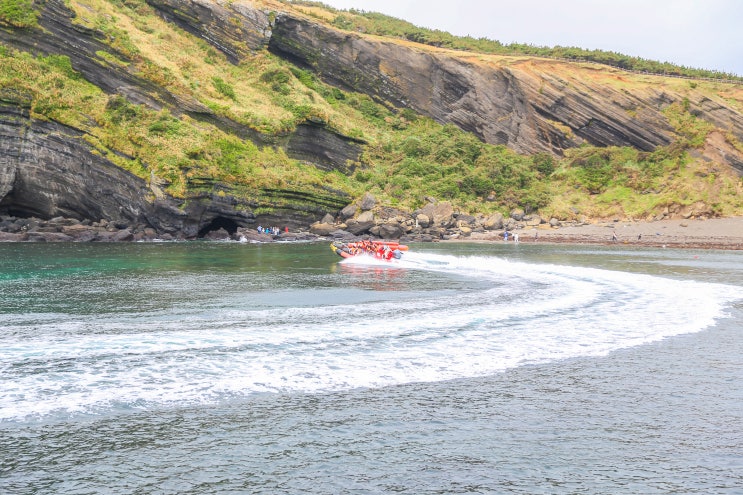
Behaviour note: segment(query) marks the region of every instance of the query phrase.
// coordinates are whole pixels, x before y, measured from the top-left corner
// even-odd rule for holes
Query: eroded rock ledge
[[[55,122],[33,119],[22,95],[14,95],[0,92],[0,215],[46,219],[61,217],[92,223],[97,222],[134,232],[152,229],[155,235],[186,239],[199,237],[219,228],[232,232],[264,220],[253,213],[256,207],[267,205],[249,203],[230,194],[228,187],[212,187],[213,192],[193,195],[184,200],[163,195],[155,186],[117,166],[96,150],[84,138],[84,132]],[[308,224],[330,211],[336,211],[349,200],[339,192],[322,197],[277,190],[271,193],[275,200],[281,200],[283,206],[275,208],[281,217],[281,224],[294,227]]]
[[[118,167],[92,148],[84,138],[84,132],[53,122],[35,120],[29,117],[30,99],[7,90],[0,92],[0,213],[49,219],[59,216],[96,222],[102,219],[114,224],[126,224],[133,230],[151,228],[159,235],[171,235],[178,238],[193,238],[224,226],[231,232],[262,220],[253,214],[256,207],[281,217],[281,223],[293,226],[305,225],[346,204],[349,198],[337,192],[321,195],[305,194],[297,200],[295,191],[276,191],[261,204],[248,203],[233,196],[227,186],[212,188],[213,192],[190,197],[185,201],[159,194],[155,195],[147,182]],[[107,63],[98,53],[112,51],[111,47],[99,40],[101,33],[74,23],[74,13],[59,0],[50,0],[40,5],[39,29],[0,30],[0,43],[36,54],[60,54],[70,57],[73,68],[104,91],[125,96],[130,101],[157,109],[168,108],[176,115],[184,113],[263,146],[269,145],[283,148],[289,156],[328,170],[337,169],[347,173],[347,163],[358,161],[362,143],[311,122],[298,126],[295,132],[280,136],[266,136],[214,113],[191,96],[174,94],[138,76],[130,66]],[[201,29],[211,30],[212,36],[202,33],[212,43],[234,60],[266,45],[270,29],[267,14],[253,8],[236,6],[229,11],[212,2],[172,2],[170,10],[161,2],[166,16],[185,27],[188,19]],[[116,53],[117,59],[128,60],[126,54]]]

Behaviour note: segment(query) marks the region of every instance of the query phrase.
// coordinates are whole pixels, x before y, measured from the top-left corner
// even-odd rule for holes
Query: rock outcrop
[[[318,165],[322,168],[347,170],[345,163],[357,161],[361,151],[362,142],[311,122],[298,126],[295,132],[281,136],[265,135],[227,118],[216,114],[193,95],[172,93],[165,88],[138,75],[134,62],[128,54],[117,51],[102,41],[104,34],[74,22],[76,15],[59,0],[44,1],[39,20],[40,29],[8,30],[0,29],[0,43],[35,54],[59,54],[68,56],[74,69],[105,92],[125,96],[130,102],[149,106],[154,109],[168,108],[175,115],[186,114],[195,119],[210,123],[228,132],[261,145],[277,145],[283,148],[290,157]],[[253,51],[264,49],[271,31],[268,15],[250,4],[235,3],[228,9],[213,1],[184,2],[172,0],[150,0],[151,4],[168,20],[172,20],[189,31],[201,36],[235,62]],[[126,66],[107,62],[102,53],[111,53],[118,59],[129,62]]]
[[[268,48],[278,55],[317,72],[327,81],[344,88],[365,93],[390,106],[413,109],[442,123],[452,123],[489,143],[505,145],[520,153],[548,152],[559,155],[566,149],[586,143],[599,146],[629,146],[648,151],[674,140],[673,130],[662,110],[674,102],[688,101],[696,115],[734,133],[739,139],[743,139],[743,116],[722,99],[716,100],[690,90],[682,93],[664,87],[663,78],[652,76],[641,93],[623,89],[622,78],[627,75],[620,70],[545,59],[525,60],[477,56],[460,52],[456,53],[394,42],[341,31],[293,13],[280,13],[276,18]]]
[[[331,191],[325,196],[276,190],[268,193],[275,208],[273,215],[256,216],[252,211],[263,204],[247,204],[230,194],[227,186],[215,186],[213,192],[189,197],[187,201],[161,194],[155,186],[119,167],[94,150],[84,138],[84,132],[58,123],[33,119],[21,95],[0,94],[0,214],[47,219],[63,217],[94,222],[102,219],[111,224],[142,230],[150,228],[158,235],[166,234],[175,238],[195,238],[222,227],[232,234],[240,227],[247,227],[259,222],[273,222],[278,225],[295,227],[308,224],[329,211],[338,211],[349,199],[338,191]]]
[[[664,111],[670,104],[682,103],[695,115],[743,141],[743,116],[727,100],[696,91],[693,86],[666,85],[664,77],[644,76],[649,81],[628,91],[622,81],[627,74],[619,70],[551,60],[480,56],[400,43],[338,30],[297,12],[288,4],[273,3],[273,12],[259,2],[204,0],[146,0],[165,19],[206,40],[236,64],[255,51],[267,49],[279,57],[311,70],[330,84],[367,94],[389,107],[409,108],[443,123],[452,123],[489,143],[505,145],[520,153],[548,152],[556,155],[586,143],[599,146],[631,146],[644,151],[671,143],[677,137]],[[331,220],[315,227],[334,235],[418,236],[422,240],[468,235],[481,229],[511,228],[512,222],[544,223],[544,219],[478,218],[458,214],[445,204],[429,205],[411,214],[386,211],[369,198],[344,210],[351,198],[338,191],[326,190],[326,194],[284,189],[257,191],[258,200],[238,200],[226,184],[211,184],[209,191],[183,199],[166,196],[157,186],[115,165],[90,145],[83,130],[32,118],[23,95],[0,92],[0,215],[48,219],[62,217],[79,221],[83,228],[56,222],[50,229],[32,232],[36,240],[66,240],[92,227],[99,240],[124,240],[166,235],[175,238],[233,235],[258,223],[300,227],[331,213]],[[130,101],[210,123],[241,138],[283,149],[287,155],[323,169],[348,173],[361,154],[363,142],[340,134],[319,122],[306,122],[287,135],[269,137],[214,112],[190,93],[176,94],[140,76],[131,56],[102,41],[106,34],[75,22],[74,13],[60,0],[39,1],[39,29],[0,29],[0,43],[35,54],[59,54],[69,56],[73,68],[106,93],[123,95]],[[741,153],[720,139],[709,140],[703,156],[743,169]],[[7,236],[24,236],[24,232],[8,232]],[[124,63],[111,63],[105,53]]]
[[[676,136],[663,111],[671,103],[688,102],[696,115],[743,138],[743,116],[722,98],[714,100],[701,93],[667,88],[662,77],[651,76],[642,91],[629,91],[623,87],[624,72],[618,69],[544,59],[491,58],[460,52],[450,52],[342,31],[295,12],[289,6],[270,13],[250,3],[224,3],[202,0],[185,4],[176,0],[147,0],[167,19],[172,19],[184,28],[211,43],[236,62],[242,53],[264,47],[293,63],[311,69],[327,82],[348,90],[362,92],[391,107],[413,109],[441,123],[452,123],[492,144],[503,144],[520,153],[548,152],[556,155],[585,143],[598,146],[629,146],[648,151],[672,142]],[[243,36],[235,36],[235,25]]]
[[[192,196],[186,201],[164,195],[145,181],[118,167],[93,149],[85,138],[85,131],[50,122],[33,119],[30,115],[28,98],[5,89],[0,96],[0,213],[49,219],[57,216],[94,221],[102,219],[134,228],[154,228],[157,234],[167,234],[179,238],[193,238],[224,227],[231,233],[257,222],[269,222],[292,227],[309,224],[318,217],[342,207],[350,200],[343,192],[330,191],[325,195],[283,190],[263,192],[264,201],[247,204],[231,195],[227,185],[214,184],[211,191]],[[74,13],[58,0],[49,0],[40,7],[39,29],[0,30],[0,43],[35,54],[61,54],[69,57],[73,68],[104,91],[125,96],[130,101],[156,109],[169,108],[174,115],[186,114],[261,145],[281,146],[289,156],[326,170],[335,169],[348,172],[347,163],[357,161],[362,143],[311,122],[298,126],[295,132],[280,136],[266,136],[214,113],[192,96],[173,93],[139,76],[126,53],[114,52],[117,59],[129,61],[129,65],[111,64],[99,54],[112,52],[112,46],[101,41],[103,34],[74,22]],[[212,2],[191,3],[184,9],[181,2],[161,2],[160,6],[175,17],[177,13],[183,26],[186,18],[205,29],[214,28],[216,35],[209,40],[234,60],[264,45],[270,32],[267,16],[256,9],[235,7],[241,21],[222,24],[228,12]],[[257,207],[270,213],[256,217],[252,211]],[[247,41],[241,35],[254,33]]]
[[[269,13],[255,8],[249,3],[222,3],[209,0],[191,0],[187,2],[180,0],[147,0],[148,4],[156,8],[164,19],[173,22],[185,30],[204,39],[225,54],[232,63],[237,63],[252,52],[265,48],[270,38],[271,30]]]

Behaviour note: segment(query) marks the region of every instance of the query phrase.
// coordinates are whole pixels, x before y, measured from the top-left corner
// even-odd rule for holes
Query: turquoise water
[[[3,244],[0,253],[0,493],[638,493],[738,493],[743,483],[743,390],[739,385],[743,376],[743,253],[735,252],[490,244],[415,244],[399,263],[341,261],[324,244],[253,244],[196,242],[133,244]]]

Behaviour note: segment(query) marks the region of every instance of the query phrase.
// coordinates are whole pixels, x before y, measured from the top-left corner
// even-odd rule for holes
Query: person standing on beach
[[[616,233],[616,231],[613,231],[612,236],[612,242],[617,242],[618,240]]]

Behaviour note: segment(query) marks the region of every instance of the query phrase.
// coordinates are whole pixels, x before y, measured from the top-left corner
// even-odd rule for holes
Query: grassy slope
[[[169,193],[182,196],[214,180],[230,184],[238,194],[253,199],[263,187],[313,191],[329,186],[356,196],[369,189],[392,205],[413,208],[420,205],[426,195],[453,201],[462,211],[485,212],[515,208],[539,209],[544,217],[572,218],[580,214],[596,217],[619,216],[644,217],[674,205],[692,205],[703,200],[717,215],[743,214],[740,179],[729,170],[690,158],[685,149],[701,146],[710,129],[695,119],[685,108],[672,109],[672,121],[681,132],[683,142],[649,155],[626,149],[580,148],[558,162],[546,156],[522,157],[500,146],[489,146],[451,126],[441,126],[408,111],[392,112],[374,103],[364,95],[344,93],[323,84],[313,76],[265,53],[259,53],[235,67],[206,43],[161,20],[143,0],[69,0],[68,5],[79,15],[75,21],[107,34],[112,52],[97,54],[104,63],[128,65],[141,76],[168,88],[170,92],[196,99],[216,112],[268,135],[287,131],[308,117],[319,118],[341,133],[365,139],[369,144],[354,176],[323,172],[286,157],[281,151],[245,142],[206,124],[133,105],[120,97],[110,97],[75,74],[64,57],[35,58],[0,47],[0,87],[17,89],[30,96],[35,117],[53,119],[87,131],[93,145],[121,166],[149,180],[151,173],[169,183]],[[695,90],[713,94],[728,91],[728,99],[741,107],[743,96],[731,89],[700,85]],[[529,58],[468,54],[490,64],[523,63]],[[637,75],[620,82],[637,91],[648,85]],[[595,68],[588,68],[584,77],[597,77]],[[330,23],[333,14],[323,13]],[[315,9],[315,18],[324,11]]]

